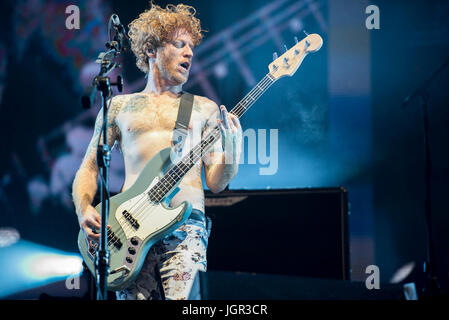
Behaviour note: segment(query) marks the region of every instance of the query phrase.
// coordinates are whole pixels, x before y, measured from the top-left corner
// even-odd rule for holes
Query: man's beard
[[[185,73],[181,73],[178,69],[178,65],[174,64],[173,65],[169,65],[168,68],[164,65],[162,69],[164,75],[165,74],[168,81],[174,86],[182,85],[186,83],[188,79],[189,75],[189,70]]]

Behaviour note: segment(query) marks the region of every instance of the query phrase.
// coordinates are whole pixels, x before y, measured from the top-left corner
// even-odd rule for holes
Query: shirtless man
[[[193,54],[193,48],[201,42],[202,37],[200,23],[193,8],[181,4],[175,7],[170,5],[164,9],[153,4],[150,10],[146,11],[130,24],[131,47],[137,59],[137,66],[148,75],[147,85],[142,92],[117,96],[112,99],[108,113],[108,143],[111,147],[117,141],[124,157],[125,169],[125,181],[122,191],[128,190],[136,180],[146,163],[163,148],[172,147],[172,138],[183,84],[188,80]],[[174,299],[192,298],[191,288],[197,270],[206,271],[206,251],[209,232],[204,211],[204,194],[201,176],[201,171],[204,162],[206,184],[214,193],[222,191],[238,171],[238,162],[242,146],[242,131],[238,118],[226,112],[225,106],[218,107],[214,102],[204,97],[195,96],[189,130],[189,137],[199,125],[204,136],[213,127],[220,126],[222,138],[209,154],[204,155],[201,160],[186,175],[179,185],[180,189],[169,205],[176,206],[186,200],[192,203],[193,210],[190,219],[174,232],[153,246],[147,256],[143,267],[135,283],[127,289],[117,293],[117,299]],[[100,230],[101,217],[92,205],[97,186],[98,167],[96,157],[97,144],[101,135],[102,110],[100,110],[96,121],[94,134],[73,184],[73,198],[80,226],[89,240],[98,241],[100,236],[91,230]],[[200,141],[193,141],[189,147],[187,141],[184,150]]]

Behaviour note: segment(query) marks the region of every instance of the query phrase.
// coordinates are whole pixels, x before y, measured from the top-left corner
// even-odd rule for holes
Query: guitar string
[[[169,170],[163,179],[159,180],[160,189],[156,189],[156,196],[160,198],[155,201],[159,201],[177,184],[176,178],[174,178],[174,174],[179,178],[184,176],[185,173],[190,170],[193,165],[198,161],[201,156],[197,152],[199,151],[204,152],[204,146],[198,146],[197,150],[193,149],[192,152],[176,165]],[[272,78],[268,76],[267,78],[262,80],[247,96],[247,98],[241,101],[248,101],[251,97],[251,103],[256,100],[253,96],[256,91],[259,97],[268,87],[268,82],[273,82]],[[143,218],[147,218],[151,216],[151,212],[147,212],[148,205],[145,201],[132,212],[135,212],[134,217],[138,221],[145,213],[147,216]],[[242,114],[247,111],[250,107],[242,107],[245,103],[240,103],[230,112],[238,115],[243,110]],[[212,142],[219,138],[219,130],[216,130],[213,134]],[[181,169],[180,164],[187,166],[188,170]],[[126,222],[127,229],[132,231],[130,224]],[[177,172],[179,170],[182,172],[179,176]],[[186,163],[186,159],[193,164]],[[166,177],[170,178],[174,181],[169,181]],[[150,192],[149,195],[154,196],[155,194]],[[162,194],[158,194],[160,190]]]
[[[253,98],[254,93],[261,95],[267,87],[268,82],[273,80],[267,75],[260,81],[258,85],[253,88],[242,101],[249,101],[250,97],[252,102],[258,98]],[[181,164],[186,166],[185,159],[184,159],[170,169],[165,176],[171,178],[173,182],[169,181],[162,179],[158,182],[163,185],[168,182],[168,186],[169,185],[178,183],[173,177],[173,172],[179,180],[180,176],[176,172],[177,166]],[[244,103],[239,102],[234,109],[230,111],[230,112],[239,116],[238,113],[242,110],[246,111],[250,107],[244,107]],[[144,202],[134,209],[135,214],[135,218],[140,218],[141,209],[145,202]],[[158,194],[158,196],[164,197],[172,188],[173,186],[168,188],[164,187],[165,190],[161,190],[162,192],[162,196]],[[181,175],[182,176],[186,173],[182,172]],[[172,175],[170,175],[170,171],[172,171]],[[134,207],[138,204],[136,203],[133,207]],[[198,157],[195,153],[194,155]],[[188,157],[188,155],[185,156]]]
[[[239,102],[234,109],[230,111],[230,112],[239,116],[243,115],[255,102],[266,90],[274,81],[273,78],[267,75],[267,79],[263,79],[255,88],[259,88],[261,90],[257,90],[255,97],[252,97],[253,91],[252,89],[242,101],[244,102],[251,98],[250,103],[245,107],[243,102]],[[181,169],[181,178],[191,169],[190,164],[184,162],[187,159],[189,159],[196,156],[197,159],[194,159],[193,165],[200,159],[201,155],[194,153],[198,150],[193,150],[193,152],[189,152],[188,158],[187,156],[181,161],[183,165],[187,165],[188,169],[185,171],[178,166],[175,166],[170,170],[167,173],[171,171],[172,175],[174,173],[172,169],[176,169],[177,168]],[[163,189],[156,189],[156,195],[161,198],[157,200],[160,201],[164,198],[163,197],[174,187],[168,188],[163,184],[162,185]],[[117,240],[115,241],[108,241],[108,246],[117,242],[124,232],[122,229],[119,235],[118,231],[116,234]],[[220,133],[219,127],[215,127],[211,134],[210,134],[203,140],[207,140],[207,137]],[[176,180],[169,174],[163,177],[159,182],[160,183],[164,180],[164,182],[169,182],[169,186],[172,183],[163,178],[168,177],[174,180],[176,186]],[[128,229],[125,231],[133,231],[131,226],[127,223],[125,218],[125,224],[121,227]],[[142,213],[146,215],[147,220],[150,217],[153,210],[149,210],[151,212],[145,211]],[[200,143],[198,149],[202,152],[204,152],[204,147]],[[155,194],[151,189],[147,195],[154,196]],[[219,135],[212,137],[212,142],[220,137]],[[144,201],[144,209],[148,209],[148,204]],[[237,115],[242,111],[243,109],[243,113],[241,115]],[[139,214],[139,219],[143,215]],[[178,180],[180,177],[177,173]],[[158,193],[161,191],[162,195]],[[208,144],[210,147],[211,143]],[[146,198],[146,195],[143,196]]]
[[[170,186],[173,182],[178,183],[170,174],[175,173],[178,179],[184,176],[191,168],[189,163],[185,163],[185,160],[191,161],[192,156],[196,157],[192,166],[192,168],[201,157],[201,155],[195,153],[198,146],[200,151],[204,153],[204,148],[200,143],[194,148],[177,164],[166,172],[168,173],[160,180],[156,184],[160,183],[161,188],[157,188],[154,192],[153,189],[156,185],[149,192],[145,192],[139,200],[131,207],[134,208],[140,202],[136,216],[132,217],[137,220],[141,218],[146,219],[150,217],[153,210],[147,211],[148,205],[147,201],[143,201],[147,196],[154,197],[155,195],[160,198],[159,203],[173,187],[168,188],[164,183],[168,182]],[[240,118],[256,101],[266,90],[270,86],[274,83],[274,79],[269,72],[232,110],[229,112]],[[128,222],[125,217],[121,217],[120,222],[123,223],[122,228],[127,230],[120,229],[114,233],[117,240],[113,241],[112,240],[108,241],[108,245],[114,245],[124,233],[133,231],[133,227]],[[203,140],[205,140],[214,134],[220,133],[219,127],[214,127],[213,131]],[[189,168],[184,172],[185,169],[181,169],[178,165],[181,163]],[[182,171],[180,176],[172,169],[177,169],[178,167]],[[219,138],[218,136],[213,138],[212,142],[215,142]],[[172,183],[165,178],[170,177],[173,181]],[[207,146],[211,146],[210,142]],[[159,194],[160,191],[163,194]],[[242,110],[243,112],[239,115]]]
[[[258,85],[253,88],[247,95],[247,98],[242,100],[243,101],[248,101],[250,96],[252,101],[256,99],[252,98],[252,97],[256,91],[259,92],[261,91],[261,86],[267,85],[266,80],[272,80],[268,77],[266,76],[261,80]],[[136,219],[141,217],[140,213],[145,202],[137,201],[130,209],[134,209],[133,211]],[[242,109],[242,104],[243,103],[239,102],[234,109],[230,111],[232,114],[233,110],[236,113],[243,109],[247,109],[244,106]],[[171,188],[165,188],[169,190],[162,190],[162,197],[164,196],[164,192],[168,192]],[[185,164],[185,162],[181,161],[177,164]],[[160,183],[168,182],[167,181],[163,181],[163,179],[160,180]],[[173,183],[169,181],[168,181],[169,184]],[[179,176],[175,173],[177,175],[177,179]],[[142,198],[138,200],[143,200]],[[175,182],[176,183],[175,179],[173,179]],[[172,167],[175,168],[176,166]]]
[[[238,116],[240,116],[244,114],[266,90],[270,86],[274,83],[274,79],[271,74],[267,74],[259,83],[256,87],[247,94],[244,99],[239,102],[234,109],[230,111],[232,113]],[[170,174],[170,170],[173,175],[173,169],[177,168],[181,169],[181,177],[183,177],[191,168],[189,168],[184,172],[185,169],[182,169],[178,166],[181,163],[188,166],[191,164],[184,162],[188,159],[189,163],[192,156],[198,157],[194,161],[195,164],[199,159],[201,155],[195,153],[198,148],[194,148],[182,161],[175,166],[170,169],[167,173],[158,183],[167,182],[171,185],[173,183],[164,178],[169,177],[175,182],[175,186],[177,182]],[[167,189],[166,185],[162,184],[162,190],[157,188],[155,193],[151,188],[150,193],[145,193],[143,196],[144,199],[148,195],[151,197],[155,195],[159,197],[158,201],[161,201],[163,198],[173,187]],[[133,231],[131,225],[127,222],[126,218],[121,218],[126,221],[122,227],[127,230],[123,230],[119,229],[120,233],[116,231],[116,241],[108,241],[108,246],[111,244],[115,244],[119,239],[125,232],[123,231]],[[143,216],[142,213],[138,214],[138,218],[142,217],[145,219],[150,217],[153,210],[147,211],[148,203],[144,201],[143,205],[144,207]],[[215,127],[214,130],[203,140],[207,140],[208,137],[220,133],[219,127]],[[201,152],[204,152],[204,146],[198,145]],[[211,142],[215,142],[214,140],[220,137],[215,135]],[[254,91],[257,90],[256,94],[253,98]],[[242,110],[244,110],[242,114],[238,115]],[[180,176],[175,173],[179,180]],[[160,190],[163,194],[158,194]],[[245,100],[247,105],[245,107]],[[252,99],[248,102],[248,99]],[[211,146],[210,142],[208,145]]]
[[[260,86],[262,86],[266,84],[267,83],[263,83],[268,79],[262,79],[258,85],[250,91],[251,92],[247,94],[248,98],[247,99],[254,94],[255,90],[260,91]],[[134,210],[135,213],[136,211],[136,218],[137,218],[139,214],[143,204],[136,203],[133,207],[135,207]],[[240,110],[244,109],[241,105],[239,105],[243,103],[239,102],[234,109],[229,112],[233,113],[233,111],[238,113]],[[180,163],[185,164],[184,161],[180,161]],[[178,179],[180,177],[178,176],[175,171],[175,173]],[[167,192],[167,190],[162,190],[162,192]],[[160,181],[163,183],[162,178]],[[168,192],[170,189],[172,188],[168,188]],[[175,179],[173,179],[175,181],[175,185],[176,183]],[[134,206],[138,205],[138,207],[136,207]],[[241,100],[244,101],[245,101],[245,99]],[[252,100],[255,98],[251,98]],[[169,183],[170,184],[171,184],[170,180]],[[172,167],[175,168],[176,166]],[[256,89],[259,88],[259,90]]]
[[[169,186],[174,183],[166,179],[164,180],[160,180],[159,186],[162,186],[162,188],[156,190],[156,192],[149,192],[150,198],[156,196],[155,201],[160,201],[164,196],[171,188],[165,187],[167,182]],[[176,183],[176,179],[173,178],[175,173],[178,179],[185,173],[183,172],[189,170],[182,169],[178,166],[173,168],[174,170],[169,170],[167,177],[169,177]],[[187,159],[189,163],[193,158],[193,163],[197,163],[199,156],[195,149],[194,152],[189,154],[188,158],[182,159],[184,160],[177,164],[189,167],[191,165],[185,162]],[[153,212],[148,212],[147,207],[148,209],[148,204],[144,203],[142,206],[146,215],[146,219],[150,218]],[[125,221],[125,224],[123,225],[124,231],[132,231],[130,224]],[[215,137],[211,140],[213,141],[219,138],[219,130],[216,131],[218,132],[214,132]],[[136,220],[139,220],[142,216],[138,211],[138,215],[134,215]],[[181,173],[179,176],[176,169],[180,169]],[[239,113],[239,109],[235,109],[237,114]],[[116,235],[120,237],[122,235],[117,233]],[[110,241],[115,243],[117,241]],[[201,149],[205,149],[202,146]],[[161,192],[162,194],[158,193]],[[137,208],[140,209],[140,207]]]
[[[140,212],[145,201],[140,201],[143,200],[144,200],[145,196],[144,197],[138,200],[130,209],[131,210],[132,208],[135,213],[135,218],[138,218],[138,216]],[[265,76],[264,79],[261,80],[258,85],[257,85],[246,95],[249,97],[251,97],[254,93],[258,89],[258,86],[260,89],[260,85],[264,85],[264,81],[268,80],[265,78],[268,76]],[[238,112],[240,101],[239,104],[233,109],[237,109]],[[126,218],[123,218],[125,222],[127,221]],[[163,192],[167,190],[162,190]],[[125,224],[129,225],[128,223]]]

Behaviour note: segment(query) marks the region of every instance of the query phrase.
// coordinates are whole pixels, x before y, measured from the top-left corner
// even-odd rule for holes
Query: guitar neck
[[[237,102],[236,106],[229,112],[240,118],[260,97],[275,81],[269,72],[265,77],[260,80],[258,84],[256,84],[250,92],[238,103]]]
[[[154,201],[161,201],[162,199],[184,176],[201,158],[203,154],[210,150],[216,141],[221,138],[221,133],[219,127],[217,126],[204,138],[186,155],[175,165],[167,171],[163,178],[153,187],[150,196],[152,196]],[[276,80],[269,72],[268,74],[259,81],[247,95],[228,112],[240,118],[249,109]]]

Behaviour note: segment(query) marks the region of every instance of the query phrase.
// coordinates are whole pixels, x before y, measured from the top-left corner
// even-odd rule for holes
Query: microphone
[[[124,26],[121,23],[118,15],[117,14],[113,14],[111,17],[112,22],[119,35],[120,39],[125,38],[128,40],[130,40],[129,39]]]

